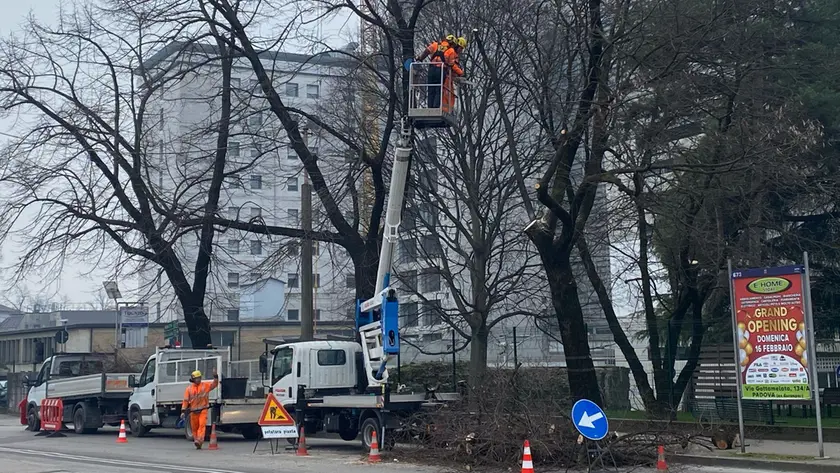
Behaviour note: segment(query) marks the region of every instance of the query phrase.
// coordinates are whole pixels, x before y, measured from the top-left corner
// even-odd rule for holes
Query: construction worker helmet
[[[446,35],[445,39],[450,43],[455,43],[456,41],[456,37],[452,34],[448,34],[450,35]]]
[[[456,44],[462,48],[466,48],[467,46],[467,39],[464,37],[460,37],[456,39]]]
[[[202,375],[200,371],[198,370],[196,370],[191,373],[191,378],[195,379],[196,378],[200,378]]]

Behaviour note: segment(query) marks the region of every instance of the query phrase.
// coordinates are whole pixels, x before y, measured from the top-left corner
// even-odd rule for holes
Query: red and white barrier
[[[64,437],[60,432],[63,426],[63,414],[64,408],[62,399],[47,398],[42,401],[40,408],[40,414],[41,426],[43,431],[40,435],[47,435],[51,437]],[[52,433],[48,433],[51,429]]]
[[[18,406],[20,411],[20,421],[21,425],[28,425],[27,410],[28,400],[25,398],[21,400]]]

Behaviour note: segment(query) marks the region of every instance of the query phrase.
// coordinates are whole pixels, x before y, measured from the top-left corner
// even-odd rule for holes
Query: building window
[[[419,173],[420,187],[426,191],[437,192],[439,186],[438,173],[436,169],[427,169]]]
[[[355,288],[356,284],[355,277],[356,276],[352,274],[348,274],[346,275],[345,276],[345,287],[348,288]]]
[[[229,141],[228,143],[227,154],[228,152],[228,157],[235,158],[240,156],[240,146],[238,142],[233,141]]]
[[[320,274],[313,274],[313,286],[316,288],[320,287]]]
[[[250,126],[258,126],[262,124],[262,116],[261,112],[256,112],[249,117],[248,122]]]
[[[403,305],[402,313],[401,315],[404,321],[402,326],[409,327],[417,327],[419,320],[417,310],[418,304],[413,302],[411,303],[407,303]]]
[[[231,87],[240,87],[241,83],[241,79],[240,78],[232,77],[230,80]]]
[[[400,241],[401,249],[401,255],[404,262],[411,262],[416,261],[417,257],[417,244],[416,240],[412,239],[405,239]]]
[[[294,224],[297,224],[298,222],[299,217],[299,213],[298,209],[288,209],[288,220]]]
[[[230,321],[238,321],[239,319],[239,309],[228,309],[227,312],[227,320]]]
[[[299,158],[291,143],[286,146],[287,154],[287,159],[291,160],[295,160]]]
[[[428,269],[423,272],[422,279],[422,292],[433,292],[440,291],[441,285],[441,281],[440,274],[434,269]]]
[[[228,272],[228,287],[231,288],[238,288],[239,286],[239,273],[232,272]]]
[[[432,228],[436,227],[439,221],[438,218],[438,210],[434,204],[426,202],[418,205],[417,209],[418,215],[421,221],[425,223],[427,227]]]
[[[239,209],[236,207],[229,207],[227,212],[228,212],[229,219],[234,220],[238,218]]]
[[[253,272],[249,274],[249,279],[252,281],[258,281],[262,279],[263,275],[262,273],[257,272]]]
[[[250,188],[258,190],[258,189],[262,189],[262,176],[260,175],[251,175],[250,178]]]
[[[432,257],[437,257],[442,256],[443,252],[438,239],[437,235],[432,234],[430,235],[423,235],[421,238],[421,243],[423,251],[427,256]]]
[[[262,253],[262,248],[261,241],[259,240],[251,240],[250,245],[250,254],[253,255],[261,255]]]
[[[234,254],[238,254],[239,252],[239,240],[233,239],[229,239],[228,242],[228,249],[229,253]]]
[[[297,177],[291,177],[287,179],[287,190],[290,191],[298,191],[298,181]]]
[[[262,216],[260,207],[251,207],[250,210],[251,218],[258,218]]]
[[[287,320],[290,321],[298,321],[299,319],[299,310],[297,309],[289,309],[287,312]]]
[[[399,277],[400,278],[405,288],[410,291],[415,292],[418,290],[418,276],[417,271],[407,271]]]
[[[432,300],[423,304],[423,315],[424,325],[429,326],[433,326],[437,325],[441,323],[441,302],[437,300]]]
[[[287,246],[289,256],[298,256],[300,252],[300,247],[298,243],[294,242],[290,242]]]
[[[291,97],[298,97],[298,84],[294,83],[287,83],[285,87],[286,96]]]
[[[340,366],[345,365],[347,361],[345,350],[318,350],[317,355],[317,361],[319,366]]]
[[[315,312],[314,317],[316,321],[320,321],[321,319],[321,309],[317,309]]]
[[[298,273],[288,273],[287,278],[287,283],[289,288],[298,288],[299,286],[299,277]]]
[[[308,84],[306,87],[307,94],[307,98],[314,99],[315,99],[319,98],[320,94],[320,86],[317,84]]]

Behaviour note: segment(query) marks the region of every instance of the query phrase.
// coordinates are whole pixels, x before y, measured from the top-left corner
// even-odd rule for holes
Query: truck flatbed
[[[360,394],[358,395],[347,395],[325,396],[321,398],[310,398],[306,400],[308,408],[326,407],[331,408],[381,409],[386,407],[386,400],[384,395],[368,395]],[[410,407],[425,406],[430,406],[445,402],[457,401],[460,397],[458,393],[436,393],[433,399],[428,399],[427,395],[423,393],[415,394],[394,394],[390,395],[387,403],[390,408],[402,406]]]
[[[90,375],[60,379],[51,379],[46,382],[46,397],[67,399],[82,398],[129,398],[133,391],[128,384],[129,373],[100,373]]]

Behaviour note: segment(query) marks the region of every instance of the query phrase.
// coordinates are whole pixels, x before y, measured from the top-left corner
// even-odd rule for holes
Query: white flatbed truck
[[[261,432],[257,424],[265,399],[262,393],[251,394],[247,388],[249,384],[247,378],[230,378],[230,348],[187,349],[163,347],[150,356],[139,377],[133,376],[128,380],[133,392],[128,400],[129,425],[134,436],[142,437],[151,429],[176,428],[181,412],[181,406],[191,373],[195,370],[201,370],[205,381],[211,381],[214,368],[219,372],[220,385],[210,392],[210,413],[207,417],[208,426],[215,422],[219,431],[241,433],[246,439],[258,439]],[[193,435],[189,421],[184,426],[186,439],[193,440]],[[206,435],[211,435],[208,427]]]
[[[109,373],[106,368],[113,358],[113,354],[72,353],[53,355],[45,360],[36,379],[26,381],[30,387],[27,397],[27,419],[29,430],[37,432],[41,428],[40,407],[45,398],[60,398],[63,403],[63,422],[73,424],[76,433],[92,433],[105,425],[117,425],[126,418],[126,406],[132,391],[129,384],[130,373]]]

